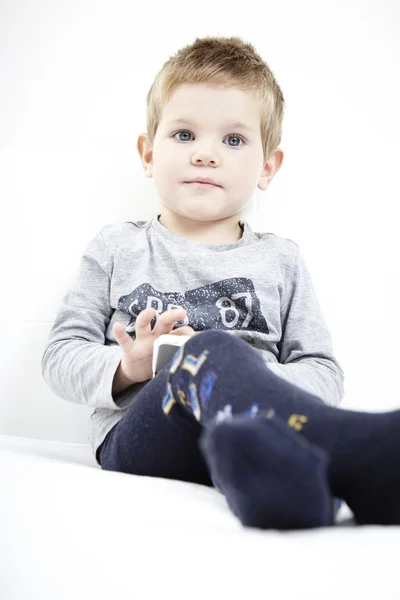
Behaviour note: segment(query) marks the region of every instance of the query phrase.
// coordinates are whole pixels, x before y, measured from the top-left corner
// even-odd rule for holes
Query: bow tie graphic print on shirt
[[[230,278],[184,292],[160,292],[147,283],[141,285],[129,294],[120,297],[117,308],[130,316],[130,320],[125,329],[128,333],[134,332],[137,317],[144,310],[150,307],[154,308],[159,315],[174,307],[183,307],[187,312],[187,319],[179,325],[189,325],[197,332],[213,329],[229,331],[234,330],[245,330],[269,333],[267,322],[261,312],[260,302],[255,292],[253,282],[247,278]],[[152,330],[155,325],[157,316],[151,322]]]

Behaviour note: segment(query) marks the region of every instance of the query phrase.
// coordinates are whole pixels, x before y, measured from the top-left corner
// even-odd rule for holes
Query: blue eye
[[[235,138],[240,139],[243,143],[244,144],[245,143],[243,137],[237,134],[231,134],[226,138]],[[180,130],[173,136],[176,140],[176,136],[177,136],[182,133],[187,133],[185,134],[193,135],[187,130]],[[231,145],[229,143],[230,147],[239,147],[239,144]],[[180,139],[177,141],[191,141],[189,140],[184,140]]]
[[[173,136],[176,138],[176,136],[182,133],[183,132],[188,134],[188,132],[190,136],[190,132],[189,132],[185,130],[182,130],[178,132]],[[186,140],[178,140],[181,141],[188,141]]]

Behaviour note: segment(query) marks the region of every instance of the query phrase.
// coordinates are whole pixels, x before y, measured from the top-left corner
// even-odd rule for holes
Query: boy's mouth
[[[211,178],[201,176],[197,176],[194,180],[187,181],[184,183],[195,184],[206,184],[211,185],[215,187],[222,187],[218,184]]]
[[[196,186],[202,188],[215,188],[222,187],[216,184],[203,182],[193,181],[195,182],[183,182],[189,185]]]

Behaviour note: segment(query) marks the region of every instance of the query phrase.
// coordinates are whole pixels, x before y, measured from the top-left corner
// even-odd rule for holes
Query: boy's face
[[[183,84],[176,89],[164,109],[152,147],[146,134],[139,136],[138,147],[147,177],[153,177],[156,189],[167,214],[174,213],[175,222],[180,216],[182,222],[189,220],[204,226],[208,223],[223,220],[237,225],[237,216],[249,202],[257,186],[264,191],[280,166],[284,154],[277,149],[264,165],[260,125],[260,107],[254,97],[240,90],[220,88],[206,84]],[[218,186],[201,186],[189,182],[197,177],[211,178]]]

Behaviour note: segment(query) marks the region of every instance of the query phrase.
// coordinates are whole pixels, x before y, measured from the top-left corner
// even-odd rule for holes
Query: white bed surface
[[[222,494],[211,488],[189,483],[104,471],[97,465],[89,445],[76,444],[0,435],[0,470],[1,482],[0,521],[0,596],[2,600],[165,599],[283,599],[348,599],[400,599],[400,582],[397,574],[400,543],[400,527],[355,526],[347,506],[342,507],[335,527],[293,532],[266,531],[244,528],[231,513]]]

